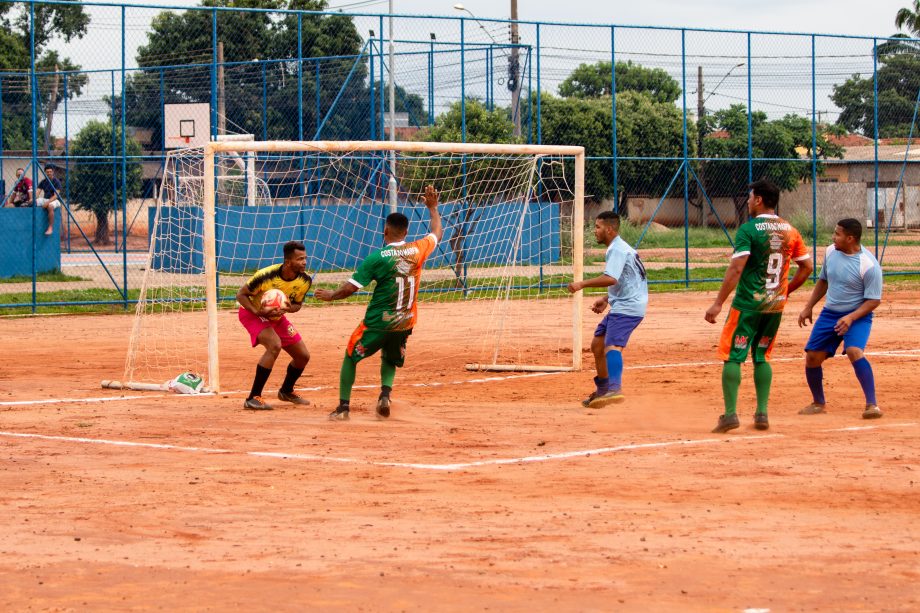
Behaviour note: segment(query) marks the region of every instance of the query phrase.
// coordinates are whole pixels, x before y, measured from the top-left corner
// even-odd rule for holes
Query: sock
[[[249,397],[250,398],[262,395],[263,389],[272,371],[272,368],[266,368],[257,364],[255,376]]]
[[[287,393],[292,393],[294,389],[294,385],[298,379],[302,374],[304,370],[303,368],[299,369],[290,364],[289,363],[284,381],[281,387],[281,391]]]
[[[594,377],[594,380],[598,394],[601,395],[605,393],[609,388],[609,377]]]
[[[622,386],[623,358],[621,351],[617,350],[611,350],[606,352],[605,356],[608,369],[609,387],[610,390],[620,390]]]
[[[823,387],[823,369],[821,365],[813,368],[807,367],[805,369],[805,373],[807,382],[812,394],[814,403],[824,405],[826,402]]]
[[[387,386],[383,385],[385,386],[381,386],[381,390],[380,397],[389,397],[392,390],[392,386]]]
[[[723,395],[726,415],[734,415],[736,411],[738,392],[741,380],[741,363],[723,362],[722,381]]]
[[[754,362],[754,379],[757,403],[756,413],[763,414],[767,413],[769,399],[772,380],[772,366],[767,362]]]
[[[343,361],[340,372],[340,396],[341,404],[347,405],[350,400],[351,391],[355,381],[356,375],[356,364],[350,358],[346,357]]]
[[[381,383],[382,387],[392,388],[396,374],[396,365],[383,358],[381,360],[380,372],[381,376]]]
[[[873,371],[871,365],[865,357],[863,357],[852,363],[856,376],[863,390],[867,404],[876,405],[876,397]]]

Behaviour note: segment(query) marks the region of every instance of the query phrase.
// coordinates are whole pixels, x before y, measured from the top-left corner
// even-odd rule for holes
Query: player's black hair
[[[856,218],[846,218],[837,222],[837,225],[843,229],[844,233],[855,238],[858,243],[861,239],[862,231],[862,225]]]
[[[748,189],[757,196],[761,197],[764,204],[767,208],[775,210],[778,206],[780,195],[780,190],[773,182],[767,179],[760,179],[748,185]]]
[[[283,247],[283,251],[285,259],[290,258],[292,254],[296,251],[306,251],[304,243],[297,241],[292,240],[285,243]]]
[[[409,220],[404,214],[396,212],[388,215],[386,219],[386,225],[388,226],[398,233],[404,233],[408,232]]]
[[[620,216],[616,213],[612,211],[603,211],[597,215],[597,219],[601,220],[606,223],[613,227],[615,230],[619,230],[620,224]]]

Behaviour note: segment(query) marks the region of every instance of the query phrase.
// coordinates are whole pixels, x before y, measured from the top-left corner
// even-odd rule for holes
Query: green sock
[[[741,364],[730,362],[724,362],[722,374],[722,381],[723,395],[726,415],[734,415],[736,412],[738,392],[741,381]]]
[[[381,379],[381,385],[392,389],[396,374],[396,366],[385,359],[381,359],[381,365],[380,369]]]
[[[346,357],[343,361],[340,373],[340,391],[339,395],[340,399],[346,401],[350,400],[351,391],[355,381],[356,375],[356,365],[350,358]]]
[[[768,404],[772,380],[772,366],[767,362],[754,362],[754,380],[756,392],[757,404],[756,413],[767,414]]]

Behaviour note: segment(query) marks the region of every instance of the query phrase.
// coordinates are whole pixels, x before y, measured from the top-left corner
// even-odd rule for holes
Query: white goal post
[[[211,391],[221,391],[219,335],[223,327],[232,325],[235,290],[257,269],[282,261],[281,244],[298,239],[308,247],[308,270],[317,285],[342,283],[371,250],[379,247],[384,218],[389,213],[391,160],[395,157],[398,209],[410,218],[409,241],[427,233],[428,219],[420,197],[427,183],[438,189],[445,234],[439,248],[427,261],[419,290],[420,328],[428,317],[469,312],[469,321],[430,334],[453,347],[452,333],[465,348],[481,341],[483,348],[478,354],[450,357],[469,370],[561,371],[582,369],[582,292],[567,294],[566,283],[583,279],[585,148],[572,146],[381,141],[275,141],[225,140],[169,153],[159,201],[150,214],[150,248],[121,386],[161,384],[186,369],[203,375]],[[318,304],[308,295],[311,322],[335,306]],[[341,329],[343,343],[352,330]]]

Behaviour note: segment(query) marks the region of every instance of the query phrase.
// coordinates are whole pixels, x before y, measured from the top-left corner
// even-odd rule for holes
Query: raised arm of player
[[[443,235],[443,231],[440,214],[438,210],[438,203],[439,194],[432,184],[425,187],[424,200],[425,205],[428,209],[430,216],[430,232],[435,235],[436,239],[440,242]]]

